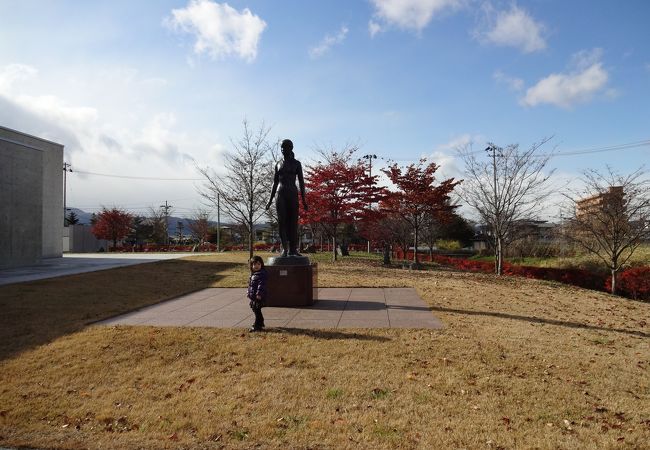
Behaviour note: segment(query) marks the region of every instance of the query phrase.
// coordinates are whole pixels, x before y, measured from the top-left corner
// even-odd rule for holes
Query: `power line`
[[[147,180],[158,181],[203,181],[203,179],[197,178],[168,178],[148,177],[130,176],[124,175],[106,174],[84,171],[79,170],[75,170],[76,173],[82,173],[80,174],[99,176],[116,178],[129,179]]]
[[[126,209],[130,211],[149,211],[154,207],[148,206],[129,206],[119,205],[116,207]],[[79,206],[68,207],[68,209],[74,208],[86,211],[100,211],[104,208],[101,206],[87,206],[81,205]],[[193,211],[197,208],[183,207],[174,207],[174,210]]]
[[[126,203],[128,204],[120,203],[120,207],[129,207],[135,209],[140,209],[153,208],[153,202],[150,204],[143,204],[143,202],[139,202],[135,203]],[[169,199],[168,201],[172,202],[176,202],[195,201],[197,197],[187,197],[185,198]],[[85,204],[87,205],[82,205],[74,207],[83,208],[96,208],[101,209],[103,205],[99,204],[91,205]],[[175,207],[177,209],[189,209],[191,208]]]
[[[639,147],[650,146],[650,140],[641,141],[632,143],[615,145],[605,147],[595,148],[580,150],[565,152],[560,152],[550,155],[555,156],[565,156],[587,154],[604,152],[616,150],[620,150]]]
[[[650,146],[650,140],[643,140],[643,141],[599,147],[595,147],[583,149],[564,152],[548,153],[544,153],[534,156],[541,157],[551,156],[549,157],[578,155],[596,153],[635,148]],[[484,152],[484,150],[476,150],[478,151],[469,152],[469,154],[479,154]]]
[[[644,147],[650,146],[650,139],[635,142],[599,147],[595,147],[564,152],[548,153],[544,153],[534,156],[539,157],[545,157],[570,156],[605,152]],[[99,173],[84,171],[75,169],[75,173],[114,178],[141,180],[158,181],[204,181],[204,178],[172,178],[146,177]],[[387,161],[412,161],[412,159],[396,159],[380,157],[380,159]],[[469,154],[482,154],[485,150],[469,151]],[[368,156],[367,154],[364,158]]]

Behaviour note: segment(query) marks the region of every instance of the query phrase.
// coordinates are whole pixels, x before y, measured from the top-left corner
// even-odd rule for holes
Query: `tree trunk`
[[[414,260],[413,260],[416,266],[418,263],[418,259],[417,255],[418,251],[418,230],[416,226],[414,236]]]
[[[615,269],[611,269],[611,293],[612,295],[616,295],[617,291],[616,290],[616,280],[617,272]]]
[[[390,255],[390,245],[387,243],[384,244],[383,257],[383,264],[385,265],[389,265],[391,264]]]
[[[248,238],[249,243],[248,248],[249,246],[249,261],[253,256],[253,236],[252,225],[251,225]]]
[[[498,276],[502,275],[503,262],[503,258],[502,239],[498,236],[496,240],[495,251],[495,272]]]
[[[337,248],[336,237],[334,234],[332,237],[332,245],[333,257],[333,261],[337,261]]]

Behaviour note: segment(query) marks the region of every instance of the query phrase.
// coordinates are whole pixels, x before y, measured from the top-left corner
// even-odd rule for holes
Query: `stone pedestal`
[[[287,257],[273,257],[269,258],[265,266],[268,276],[266,305],[278,307],[311,306],[318,298],[317,293],[318,289],[317,276],[317,263],[311,263],[308,257],[304,256],[291,256]]]

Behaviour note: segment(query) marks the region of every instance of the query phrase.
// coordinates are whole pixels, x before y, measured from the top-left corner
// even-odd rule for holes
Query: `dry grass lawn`
[[[0,287],[0,446],[51,448],[467,448],[650,448],[650,304],[541,281],[433,270],[418,272],[382,268],[373,260],[349,260],[320,264],[320,286],[414,286],[447,328],[440,330],[322,330],[272,329],[258,335],[232,329],[85,326],[92,321],[208,286],[245,286],[246,279],[245,254],[227,254],[150,264],[43,281]]]

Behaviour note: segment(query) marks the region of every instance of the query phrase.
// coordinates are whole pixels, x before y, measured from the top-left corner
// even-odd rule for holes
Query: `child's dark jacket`
[[[267,274],[266,270],[262,268],[262,269],[258,271],[251,274],[250,278],[247,292],[247,296],[251,302],[255,302],[257,307],[263,306],[265,302],[267,293]],[[261,300],[256,299],[259,293]]]

